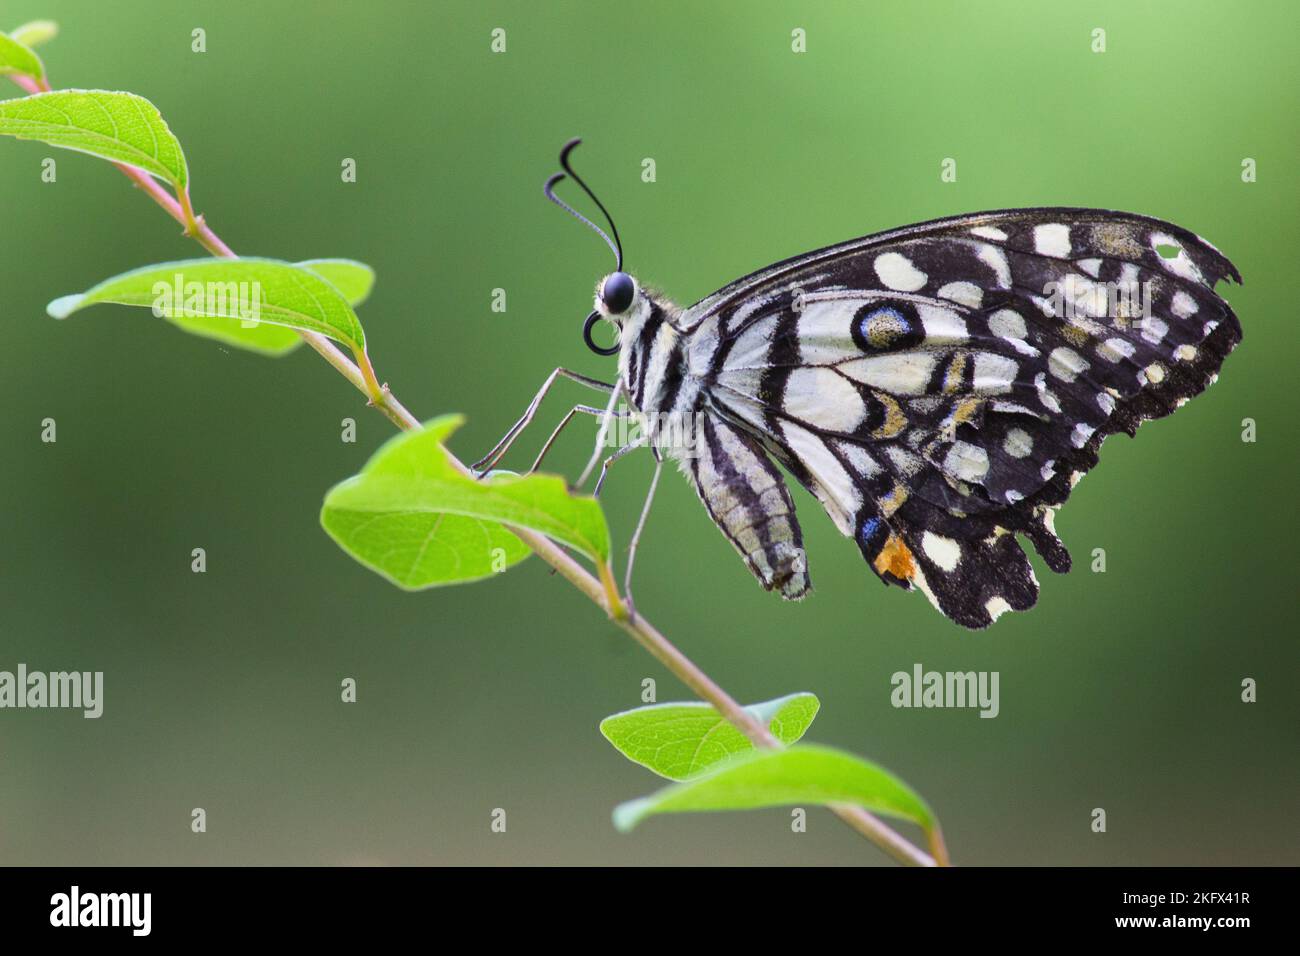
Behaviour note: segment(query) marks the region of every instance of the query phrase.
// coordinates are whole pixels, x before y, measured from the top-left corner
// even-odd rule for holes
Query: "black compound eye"
[[[616,272],[609,275],[604,281],[600,295],[602,301],[611,314],[620,314],[626,311],[632,304],[635,292],[635,285],[633,279],[627,274],[623,272]]]

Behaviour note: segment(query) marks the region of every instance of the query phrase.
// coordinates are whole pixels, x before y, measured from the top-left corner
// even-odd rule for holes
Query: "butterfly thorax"
[[[631,308],[621,317],[620,348],[618,365],[620,377],[626,385],[629,404],[642,420],[642,425],[653,442],[670,456],[680,457],[684,438],[689,443],[701,397],[702,380],[691,373],[689,358],[690,337],[680,332],[675,320],[679,310],[669,300],[639,289]]]

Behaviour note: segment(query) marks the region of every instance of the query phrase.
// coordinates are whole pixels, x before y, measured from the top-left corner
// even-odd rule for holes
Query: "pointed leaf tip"
[[[46,312],[50,317],[61,320],[66,318],[79,307],[84,295],[80,294],[69,294],[52,300],[46,307]]]

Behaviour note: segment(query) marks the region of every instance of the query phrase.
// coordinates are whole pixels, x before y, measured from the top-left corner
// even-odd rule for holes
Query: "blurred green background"
[[[1116,207],[1168,218],[1206,236],[1235,260],[1247,283],[1227,290],[1246,332],[1218,385],[1175,416],[1114,440],[1057,520],[1077,570],[1062,578],[1043,569],[1039,607],[974,634],[948,623],[918,595],[883,589],[806,493],[797,492],[817,593],[795,606],[760,591],[682,480],[667,474],[638,561],[638,606],[731,692],[749,702],[812,689],[824,703],[809,738],[865,754],[902,775],[935,807],[959,864],[1294,864],[1297,860],[1295,308],[1299,11],[1294,3],[655,3],[179,2],[24,0],[4,4],[4,29],[41,16],[59,19],[64,33],[41,51],[55,86],[132,90],[155,101],[186,148],[197,208],[238,252],[290,259],[350,255],[375,266],[379,285],[361,312],[380,374],[416,414],[467,413],[453,449],[468,461],[497,439],[557,363],[602,376],[613,364],[585,351],[578,330],[610,257],[598,240],[543,200],[540,188],[568,136],[586,137],[576,161],[618,219],[631,270],[684,305],[770,261],[871,231],[958,212],[1041,203]],[[390,425],[308,349],[273,361],[187,336],[143,311],[107,306],[60,324],[44,316],[45,302],[132,267],[202,253],[107,164],[75,153],[0,139],[3,414],[0,418],[0,668],[104,670],[105,715],[95,722],[68,711],[0,711],[0,863],[876,864],[886,859],[824,812],[795,836],[786,810],[652,819],[628,837],[611,828],[612,805],[658,786],[599,737],[599,718],[638,704],[642,678],[655,677],[661,702],[690,695],[538,560],[489,583],[406,595],[350,561],[317,527],[320,497],[391,435]],[[936,670],[999,670],[1002,714],[891,708],[889,675],[918,663]],[[607,501],[615,536],[626,542],[651,470],[638,456],[614,472]],[[558,393],[512,463],[521,466],[580,389]],[[590,448],[590,424],[569,433],[552,465],[572,474]],[[1259,680],[1259,703],[1239,702],[1242,678]],[[342,678],[358,679],[359,702],[339,703]],[[190,808],[207,809],[208,833],[190,833]],[[358,444],[340,442],[340,420],[357,418]],[[190,573],[191,548],[207,549],[208,573]],[[39,442],[44,417],[57,419],[58,444]],[[342,158],[357,159],[358,183],[340,182]],[[1090,832],[1092,808],[1107,809],[1108,833]],[[58,159],[58,183],[40,182],[44,157]],[[508,810],[508,833],[489,832],[495,807]],[[957,183],[939,181],[943,158],[957,159]],[[1089,573],[1095,547],[1107,549],[1107,573]],[[1243,158],[1258,161],[1258,183],[1240,181]],[[495,27],[507,30],[507,53],[488,50]],[[207,53],[190,52],[193,28],[207,30]],[[807,53],[791,53],[792,29],[807,30]],[[1245,417],[1258,421],[1258,443],[1240,441]],[[641,182],[643,158],[657,161],[657,183]],[[508,293],[506,314],[489,310],[496,287]],[[1096,27],[1106,29],[1107,52],[1091,52]]]

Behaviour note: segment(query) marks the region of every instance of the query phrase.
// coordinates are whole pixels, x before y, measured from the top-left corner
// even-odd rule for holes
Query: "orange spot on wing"
[[[888,573],[901,580],[909,580],[915,575],[915,565],[912,553],[902,539],[895,535],[891,534],[875,560],[874,565],[878,573]]]

